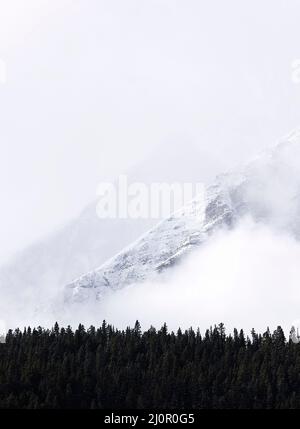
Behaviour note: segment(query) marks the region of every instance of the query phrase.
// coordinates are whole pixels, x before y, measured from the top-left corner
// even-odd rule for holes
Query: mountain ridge
[[[258,156],[240,168],[217,176],[213,184],[206,187],[204,200],[197,198],[181,209],[181,214],[177,216],[173,215],[159,223],[147,233],[96,269],[78,278],[65,287],[65,300],[79,302],[91,299],[100,300],[110,290],[114,291],[131,284],[153,279],[164,269],[179,261],[183,256],[201,245],[217,230],[221,228],[232,228],[244,216],[249,215],[257,222],[266,222],[277,228],[287,230],[296,237],[300,237],[300,197],[300,173],[300,130],[297,129],[279,141],[276,146],[264,151]]]

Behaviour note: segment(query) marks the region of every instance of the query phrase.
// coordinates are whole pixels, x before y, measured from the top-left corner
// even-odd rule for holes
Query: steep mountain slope
[[[48,237],[43,239],[22,251],[9,263],[0,268],[0,287],[2,292],[10,295],[13,303],[14,297],[24,295],[24,301],[33,295],[42,295],[42,289],[49,289],[56,291],[77,277],[97,267],[136,239],[155,224],[158,220],[152,219],[99,219],[96,214],[96,200],[85,208],[79,216]],[[196,148],[190,145],[175,153],[172,145],[158,147],[148,159],[131,169],[128,173],[128,182],[138,181],[149,183],[153,181],[189,181],[204,180],[208,178],[209,165],[215,164],[213,160],[208,161]],[[202,157],[203,162],[199,161]]]
[[[171,266],[178,261],[185,255],[200,245],[212,234],[220,228],[232,228],[243,216],[250,216],[257,222],[266,223],[276,229],[292,233],[296,238],[300,238],[300,131],[295,131],[276,146],[262,154],[239,170],[218,176],[215,182],[205,190],[205,196],[201,195],[177,213],[162,222],[145,234],[138,240],[95,270],[90,272],[67,285],[65,296],[66,301],[84,301],[90,299],[100,300],[106,292],[118,289],[130,284],[154,278],[163,270]]]

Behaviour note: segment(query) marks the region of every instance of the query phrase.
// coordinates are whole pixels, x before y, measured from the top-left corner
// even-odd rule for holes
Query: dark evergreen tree
[[[250,339],[241,331],[234,330],[233,335],[227,335],[223,324],[210,328],[202,338],[199,328],[196,332],[191,328],[185,331],[169,332],[166,324],[158,331],[152,327],[143,333],[138,320],[132,330],[129,326],[125,331],[119,331],[104,321],[100,328],[91,327],[87,330],[81,324],[74,333],[70,327],[62,328],[56,323],[53,329],[29,328],[7,332],[6,344],[0,344],[0,408],[30,408],[34,409],[53,408],[198,408],[300,408],[300,346],[294,337],[286,340],[283,330],[279,327],[271,334],[269,328],[262,336],[252,329]]]

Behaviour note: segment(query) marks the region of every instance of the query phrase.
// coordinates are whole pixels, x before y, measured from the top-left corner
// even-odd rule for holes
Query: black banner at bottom
[[[277,424],[281,423],[287,424],[289,418],[293,419],[300,417],[300,410],[183,410],[178,410],[175,409],[171,410],[64,410],[0,410],[0,419],[7,422],[23,424],[27,422],[41,424],[51,424],[55,425],[64,421],[69,424],[85,425],[91,422],[96,423],[95,429],[100,425],[108,428],[112,426],[131,428],[137,428],[141,427],[156,428],[167,426],[206,427],[207,424],[229,424],[238,427],[242,424],[248,424],[265,421],[269,423],[274,419]]]

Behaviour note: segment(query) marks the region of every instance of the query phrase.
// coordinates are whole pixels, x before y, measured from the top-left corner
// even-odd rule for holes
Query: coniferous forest
[[[167,408],[194,409],[229,408],[239,409],[276,408],[300,408],[300,345],[286,339],[280,326],[272,333],[268,330],[262,335],[252,331],[250,339],[236,329],[232,335],[226,335],[223,323],[202,334],[192,329],[183,332],[179,329],[177,333],[169,332],[165,324],[159,331],[152,328],[143,333],[138,321],[133,328],[119,331],[104,322],[100,328],[91,327],[86,330],[81,324],[75,332],[70,328],[60,328],[56,323],[53,329],[47,330],[41,328],[9,331],[5,343],[0,345],[0,407],[22,409],[74,409]]]

